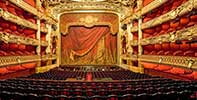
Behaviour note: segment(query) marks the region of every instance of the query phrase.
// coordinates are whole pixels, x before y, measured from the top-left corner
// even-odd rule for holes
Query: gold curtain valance
[[[118,15],[111,13],[65,13],[67,14],[62,14],[60,17],[60,32],[64,35],[68,33],[68,30],[70,26],[81,26],[90,27],[103,25],[105,26],[109,26],[110,28],[111,33],[114,34],[118,33],[119,29],[119,19]]]

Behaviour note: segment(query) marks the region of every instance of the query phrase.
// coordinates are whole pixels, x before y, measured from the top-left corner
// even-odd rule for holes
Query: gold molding
[[[187,68],[196,70],[197,68],[197,59],[196,57],[192,57],[176,56],[168,56],[152,55],[142,55],[140,56],[139,57],[139,61],[151,62],[153,63],[164,64],[171,65],[177,67]]]
[[[184,39],[189,40],[193,38],[191,37],[195,37],[197,36],[197,32],[196,28],[197,30],[197,25],[195,25],[184,29],[172,32],[158,36],[155,36],[147,38],[141,40],[141,45],[145,45],[154,44],[166,42],[173,42],[177,40],[186,40]],[[132,41],[131,45],[132,43],[135,47],[136,45],[134,42],[136,41]]]
[[[55,55],[45,55],[41,56],[37,55],[33,55],[31,56],[6,56],[0,57],[0,63],[1,61],[0,66],[0,67],[3,66],[13,65],[18,64],[26,63],[31,62],[36,62],[44,60],[52,60],[57,59],[57,56]]]
[[[31,45],[35,46],[39,45],[39,40],[31,38],[26,37],[18,36],[4,32],[0,32],[0,40],[5,42],[6,43],[15,43],[20,44]],[[48,45],[46,41],[41,41],[41,46],[47,46]]]
[[[51,65],[50,65],[38,67],[35,68],[35,73],[43,73],[49,71],[51,69],[53,69],[59,66],[57,64],[53,64]]]
[[[107,12],[111,12],[122,15],[119,17],[124,18],[126,14],[127,15],[131,15],[131,13],[129,9],[132,9],[119,4],[107,2],[82,2],[84,3],[78,2],[68,2],[64,3],[58,3],[60,4],[50,6],[52,10],[52,14],[57,18],[57,16],[55,15],[61,14],[65,12],[73,12],[77,11],[92,12],[92,11],[95,12],[101,12],[99,11],[103,12],[103,11]]]
[[[9,65],[20,64],[30,62],[40,61],[40,57],[36,55],[32,56],[6,56],[0,57],[0,63],[1,61],[0,66],[5,66]]]
[[[122,54],[121,57],[121,59],[126,60],[137,61],[138,60],[138,56],[136,55],[126,55]]]

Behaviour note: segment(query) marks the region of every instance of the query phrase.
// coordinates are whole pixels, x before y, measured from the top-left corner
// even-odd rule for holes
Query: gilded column
[[[143,50],[141,45],[142,33],[141,27],[142,21],[141,17],[138,21],[138,54],[139,56],[142,55]]]

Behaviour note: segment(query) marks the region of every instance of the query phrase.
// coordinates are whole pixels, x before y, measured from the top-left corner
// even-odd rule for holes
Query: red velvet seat
[[[18,44],[14,43],[10,43],[9,46],[9,50],[13,51],[17,51],[18,49]]]
[[[154,47],[155,50],[158,51],[162,50],[162,45],[160,44],[155,44]]]
[[[7,11],[6,2],[5,0],[1,0],[0,3],[0,8],[1,8],[6,11]]]
[[[16,54],[21,56],[24,55],[25,55],[25,53],[21,51],[16,51]]]
[[[182,76],[193,80],[197,80],[197,71],[194,71],[190,74],[185,74],[180,76]]]
[[[167,51],[170,49],[170,43],[165,43],[167,42],[163,43],[162,44],[162,50]]]
[[[0,73],[1,75],[9,73],[10,71],[5,68],[7,67],[0,67]]]
[[[146,22],[152,19],[153,18],[147,17],[146,16],[143,20],[143,22]]]
[[[159,25],[155,27],[155,33],[159,33],[162,29],[161,25]]]
[[[152,51],[148,54],[152,55],[156,55],[157,51],[153,50],[155,51]]]
[[[180,24],[183,25],[187,25],[190,21],[191,20],[187,17],[182,17],[180,20]]]
[[[172,66],[159,64],[159,66],[153,69],[161,71],[166,71],[172,69]]]
[[[178,50],[174,52],[173,51],[173,56],[183,56],[183,51],[179,50]]]
[[[179,26],[179,21],[171,21],[170,24],[170,28],[171,26],[172,30],[176,30]]]
[[[164,55],[165,52],[162,50],[160,51],[159,52],[158,50],[157,55]]]
[[[180,49],[180,45],[175,43],[176,42],[171,42],[170,45],[170,49],[173,51],[175,51]]]
[[[164,55],[172,55],[172,51],[166,51],[165,50]]]
[[[143,45],[144,53],[144,54],[148,54],[152,51],[154,50],[154,45],[145,45],[144,47]]]
[[[165,13],[169,12],[172,6],[172,4],[169,4],[165,5],[165,6],[163,10],[162,14],[166,14]]]
[[[8,54],[4,51],[0,50],[1,57],[2,56],[6,56]]]
[[[157,9],[157,12],[155,13],[157,13],[155,17],[158,17],[162,15],[162,12],[164,8],[163,7],[159,7],[155,9]]]
[[[174,74],[183,75],[185,71],[183,70],[185,69],[179,68],[173,67],[173,68],[165,72],[168,72]]]
[[[151,36],[149,33],[147,33],[143,32],[143,38],[147,38]]]
[[[188,27],[192,26],[196,24],[196,22],[191,21],[187,24],[187,28]]]
[[[4,20],[5,19],[0,18],[0,28],[1,26],[4,30],[9,28],[9,22]]]
[[[8,12],[13,13],[11,14],[17,15],[15,9],[14,5],[10,3],[7,5],[7,8]]]
[[[192,51],[193,50],[197,50],[197,43],[192,43],[190,44],[191,46]]]
[[[162,25],[162,30],[167,30],[171,27],[170,26],[168,22],[164,23]]]
[[[157,65],[157,64],[154,63],[142,62],[143,67],[149,69],[153,69],[158,66]]]
[[[25,63],[21,65],[22,67],[27,68],[29,69],[34,68],[36,67],[36,63],[32,62],[33,63]]]
[[[192,57],[190,56],[195,56],[195,54],[194,50],[187,50],[189,51],[185,51],[183,55],[185,56],[189,56]]]
[[[162,54],[167,55],[171,55],[172,53],[172,51],[170,49],[170,43],[163,43],[162,46],[163,51],[164,49],[164,53]]]
[[[36,34],[36,31],[32,29],[27,28],[26,27],[23,31],[24,34],[28,36],[29,35]]]
[[[3,32],[8,33],[12,34],[11,33],[13,32],[9,29],[4,29]]]
[[[26,50],[26,45],[22,44],[18,44],[20,45],[18,47],[20,51],[22,51]]]
[[[155,30],[155,28],[147,28],[149,29],[144,29],[143,32],[151,34],[154,34]]]
[[[180,4],[181,6],[182,0],[174,0],[173,4],[171,8],[171,10],[172,10],[176,9]]]
[[[6,51],[9,49],[9,45],[5,43],[2,43],[0,46],[1,50]]]
[[[17,71],[25,69],[26,68],[24,68],[20,65],[12,65],[5,67],[10,71],[15,71],[13,72]]]
[[[26,12],[25,14],[24,12],[24,18],[31,22],[35,24],[36,22],[36,18],[35,20],[34,15],[29,14],[31,13]]]
[[[15,11],[18,17],[19,16],[20,18],[24,18],[24,12],[21,8],[17,7],[15,7]]]
[[[197,14],[193,14],[195,15],[191,15],[190,18],[191,21],[196,22],[197,20]]]
[[[183,52],[183,55],[188,55],[192,53],[193,51],[194,50],[190,50],[190,45],[191,44],[187,43],[187,41],[182,41],[182,44],[180,44],[180,48]]]
[[[36,34],[30,34],[32,35],[28,35],[27,37],[35,39],[36,38]]]

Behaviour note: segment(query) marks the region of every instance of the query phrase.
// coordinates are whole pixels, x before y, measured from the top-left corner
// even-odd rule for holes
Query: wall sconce
[[[161,63],[163,59],[161,58],[160,58],[158,63]]]
[[[18,63],[18,64],[22,64],[21,63],[20,57],[17,57],[16,59]]]
[[[195,62],[196,61],[190,60],[188,60],[188,68],[191,69],[192,69],[192,67]]]
[[[173,32],[174,33],[170,33],[170,38],[168,39],[172,42],[175,42],[175,33]]]

